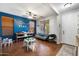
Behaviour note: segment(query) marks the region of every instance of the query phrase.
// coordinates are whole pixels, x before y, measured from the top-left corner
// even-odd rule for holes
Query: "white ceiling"
[[[79,3],[72,3],[71,7],[67,7],[63,6],[67,3],[52,3],[54,4],[49,4],[54,7],[55,7],[55,8],[59,13],[72,10],[75,9],[73,10],[78,9],[79,9]]]
[[[55,14],[54,10],[53,10],[49,7],[45,5],[47,4],[37,3],[11,3],[13,4],[9,3],[3,3],[5,4],[0,4],[0,11],[1,11],[13,14],[23,16],[21,15],[26,15],[26,12],[29,11],[33,13],[34,14],[41,16],[47,16],[53,14]]]
[[[33,12],[32,13],[37,15],[46,17],[52,15],[56,15],[56,14],[61,12],[69,8],[65,8],[63,7],[65,3],[49,3],[51,4],[45,3],[0,3],[0,11],[1,11],[13,14],[21,16],[27,15],[26,14],[27,11]],[[79,4],[73,4],[72,9],[77,9]]]

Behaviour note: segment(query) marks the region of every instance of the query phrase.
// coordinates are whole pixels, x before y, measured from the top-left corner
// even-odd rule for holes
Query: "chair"
[[[5,38],[4,37],[3,42],[4,47],[6,47],[8,42],[8,40],[9,39]]]
[[[12,42],[13,43],[12,39],[5,38],[4,40],[3,38],[3,41],[4,47],[8,46],[6,45],[11,46]]]
[[[24,42],[23,46],[28,48],[27,49],[28,51],[29,42],[29,38],[25,38],[27,39],[24,39]]]
[[[0,37],[0,48],[2,48],[2,39]]]
[[[48,34],[47,40],[49,41],[53,41],[58,37],[54,34],[50,34],[49,36]]]
[[[27,51],[28,51],[30,47],[31,51],[33,47],[33,51],[34,49],[33,44],[35,43],[35,39],[31,36],[27,36],[24,40],[24,46],[27,47]]]
[[[9,39],[8,44],[10,47],[13,43],[13,40],[11,39]]]

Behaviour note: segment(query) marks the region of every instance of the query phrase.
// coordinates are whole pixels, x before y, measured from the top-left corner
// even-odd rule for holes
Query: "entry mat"
[[[76,56],[76,54],[77,50],[76,52],[77,48],[74,46],[64,44],[59,51],[56,56]]]

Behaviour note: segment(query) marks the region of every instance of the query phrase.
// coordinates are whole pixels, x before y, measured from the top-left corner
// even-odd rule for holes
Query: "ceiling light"
[[[71,7],[72,3],[67,3],[63,6],[66,7],[68,7],[66,8]]]

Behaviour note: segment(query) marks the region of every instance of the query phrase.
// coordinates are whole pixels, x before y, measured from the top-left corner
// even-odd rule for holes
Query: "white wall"
[[[78,19],[79,11],[79,10],[73,10],[66,12],[62,14],[62,43],[64,43],[72,45],[77,45],[76,39],[77,31],[77,25],[79,18]],[[63,33],[64,30],[64,35]]]
[[[56,27],[57,23],[56,20],[57,22],[56,17],[57,16],[52,16],[50,17],[49,18],[49,34],[53,34],[51,33],[56,34],[57,34],[57,25]]]
[[[49,19],[49,34],[56,34],[57,35],[57,39],[56,42],[59,38],[59,33],[58,35],[59,31],[58,33],[57,21],[57,15],[52,15],[50,16],[45,19]]]
[[[57,22],[58,34],[58,38],[57,43],[60,44],[62,39],[62,24],[61,19],[61,15],[57,15]]]

